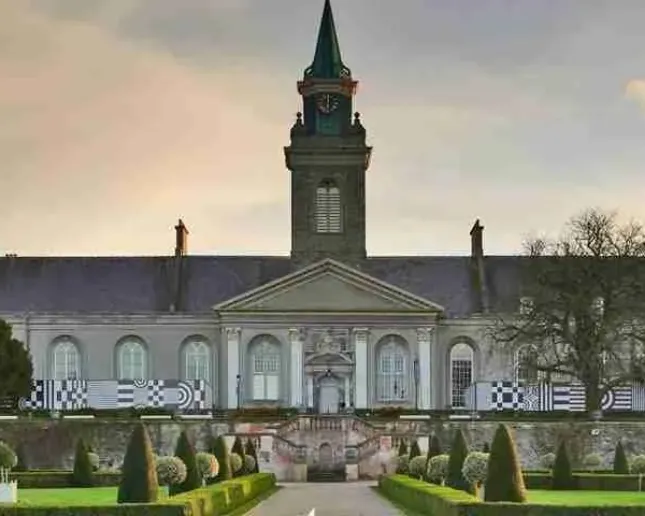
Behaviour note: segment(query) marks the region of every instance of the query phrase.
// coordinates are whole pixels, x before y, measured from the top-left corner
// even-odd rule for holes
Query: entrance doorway
[[[338,383],[335,377],[327,376],[320,379],[319,384],[318,409],[319,413],[326,414],[336,413],[339,411],[340,395]]]

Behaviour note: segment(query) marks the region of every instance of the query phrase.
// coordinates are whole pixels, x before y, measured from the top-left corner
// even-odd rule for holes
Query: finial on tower
[[[351,77],[351,71],[342,62],[340,50],[330,0],[325,0],[318,36],[316,48],[313,63],[305,70],[304,77],[312,77],[325,79],[346,78]]]

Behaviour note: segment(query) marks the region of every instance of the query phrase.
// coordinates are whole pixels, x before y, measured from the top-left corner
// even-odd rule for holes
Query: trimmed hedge
[[[31,471],[27,472],[10,472],[10,479],[18,482],[18,487],[27,489],[34,488],[60,488],[73,487],[72,476],[72,471]],[[95,472],[93,475],[93,485],[96,487],[114,487],[119,485],[121,477],[121,472]]]
[[[379,489],[384,495],[408,509],[417,513],[432,516],[587,516],[591,515],[608,516],[639,516],[643,514],[643,506],[589,506],[583,507],[533,504],[529,503],[483,502],[465,492],[416,480],[404,475],[384,476],[379,479]]]
[[[614,474],[574,473],[573,476],[572,490],[603,491],[641,491],[641,479],[639,475],[633,474],[628,474],[624,475]],[[547,490],[551,489],[552,477],[550,473],[543,473],[525,472],[523,475],[527,489],[534,489]]]
[[[163,502],[151,504],[118,504],[107,506],[75,506],[72,510],[68,507],[9,506],[0,506],[0,516],[94,516],[98,515],[105,516],[219,516],[226,515],[273,488],[276,483],[275,475],[268,473],[260,473],[230,480],[210,486],[201,488],[175,496]]]

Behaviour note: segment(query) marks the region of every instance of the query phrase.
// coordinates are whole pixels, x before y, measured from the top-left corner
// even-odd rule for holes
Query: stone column
[[[349,373],[345,376],[344,381],[344,393],[345,391],[344,401],[346,409],[350,407],[351,403],[350,392],[350,375]]]
[[[302,335],[300,330],[296,328],[289,329],[290,354],[291,358],[290,360],[291,384],[290,388],[291,392],[290,401],[292,407],[302,407],[303,403],[303,348]]]
[[[354,328],[354,335],[355,361],[355,408],[360,409],[368,408],[368,372],[369,368],[368,353],[368,328]]]
[[[225,328],[227,356],[227,407],[230,409],[237,408],[238,404],[237,382],[237,376],[241,374],[240,363],[240,340],[241,328]],[[242,403],[242,392],[240,392],[240,406]]]
[[[418,356],[419,364],[419,376],[418,393],[419,409],[424,410],[430,410],[432,403],[432,386],[431,365],[431,356],[432,342],[435,329],[433,326],[429,328],[417,328],[417,335]]]
[[[307,390],[307,407],[309,408],[313,408],[314,406],[314,379],[312,374],[308,374],[306,378]]]

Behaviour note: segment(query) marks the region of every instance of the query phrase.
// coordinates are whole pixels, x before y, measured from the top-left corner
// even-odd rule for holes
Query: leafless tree
[[[522,346],[529,346],[532,352],[521,354],[532,363],[522,365],[548,378],[568,378],[585,386],[587,412],[600,410],[601,399],[608,390],[618,385],[645,381],[645,231],[638,222],[618,223],[616,214],[590,209],[571,219],[558,239],[532,238],[525,242],[525,257],[521,257],[521,295],[524,302],[517,313],[498,316],[490,330],[496,349],[502,348],[515,354]]]

